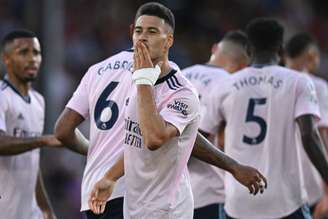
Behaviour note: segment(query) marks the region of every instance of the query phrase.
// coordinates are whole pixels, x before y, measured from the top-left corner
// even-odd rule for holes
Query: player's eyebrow
[[[142,26],[135,26],[134,30],[135,29],[139,29],[137,30],[144,29],[150,30],[159,31],[159,28],[155,27],[156,26],[151,26],[143,28]]]

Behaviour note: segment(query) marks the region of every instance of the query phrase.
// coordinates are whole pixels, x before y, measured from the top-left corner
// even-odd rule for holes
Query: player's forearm
[[[84,117],[83,117],[77,112],[69,108],[65,108],[64,110],[58,119],[55,125],[55,134],[56,138],[62,142],[65,146],[71,150],[81,154],[83,155],[87,155],[87,154],[89,143],[88,141],[83,135],[77,128],[84,120]]]
[[[86,156],[88,151],[89,143],[89,142],[81,132],[76,128],[74,131],[68,132],[61,134],[57,132],[56,133],[56,137],[69,149],[73,151]]]
[[[54,213],[49,200],[46,193],[43,181],[41,170],[39,170],[36,187],[36,200],[39,207],[43,213],[44,214],[53,216],[54,214]],[[51,218],[50,216],[49,218]]]
[[[116,162],[106,173],[104,177],[109,180],[116,181],[121,177],[124,175],[124,155],[122,152],[122,154]]]
[[[138,85],[137,87],[138,91],[138,95],[137,99],[138,103],[138,112],[140,127],[143,136],[144,144],[151,149],[156,149],[165,143],[170,137],[166,130],[167,126],[166,122],[165,122],[157,111],[152,87],[147,85]]]
[[[192,156],[200,160],[217,167],[225,170],[233,174],[235,170],[239,165],[239,163],[233,159],[228,156],[213,145],[203,136],[199,133],[198,132],[197,137],[193,148],[192,155]]]
[[[326,127],[321,127],[320,129],[319,127],[319,132],[325,147],[325,150],[328,151],[328,128]]]
[[[4,135],[0,135],[0,155],[16,155],[22,153],[44,146],[44,143],[41,137],[32,137],[28,138],[14,137]]]

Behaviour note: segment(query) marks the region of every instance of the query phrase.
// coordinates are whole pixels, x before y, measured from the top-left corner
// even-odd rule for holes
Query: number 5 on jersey
[[[251,137],[244,135],[243,138],[243,142],[247,144],[252,145],[260,144],[265,138],[267,130],[267,125],[265,120],[261,117],[254,114],[255,109],[256,105],[262,105],[266,104],[266,98],[251,98],[249,101],[246,118],[245,122],[247,123],[250,122],[254,122],[258,124],[260,128],[260,133],[255,137]]]
[[[107,100],[109,95],[110,95],[120,82],[110,82],[109,84],[104,90],[97,101],[95,108],[94,114],[94,118],[97,128],[101,129],[102,130],[107,130],[111,129],[114,125],[118,118],[119,113],[119,109],[117,103],[111,100]]]

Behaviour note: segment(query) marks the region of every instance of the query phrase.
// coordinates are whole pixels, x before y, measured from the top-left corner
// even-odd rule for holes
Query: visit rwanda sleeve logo
[[[175,99],[177,100],[175,100],[167,105],[168,110],[169,109],[172,109],[176,111],[181,113],[182,115],[187,116],[189,114],[188,109],[189,111],[189,106],[181,100]]]

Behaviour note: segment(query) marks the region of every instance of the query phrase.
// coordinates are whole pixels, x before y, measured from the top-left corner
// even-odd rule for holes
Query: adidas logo
[[[169,78],[166,80],[167,84],[170,89],[175,90],[179,89],[179,88],[183,86],[179,83],[179,82],[176,76],[174,74],[173,76]]]
[[[22,113],[19,113],[18,118],[18,120],[24,120],[25,119]]]

